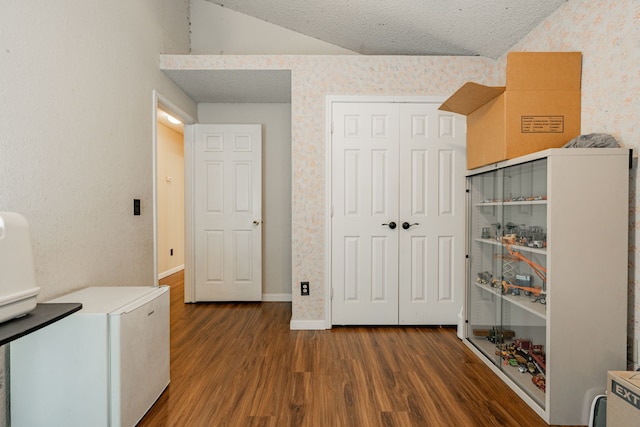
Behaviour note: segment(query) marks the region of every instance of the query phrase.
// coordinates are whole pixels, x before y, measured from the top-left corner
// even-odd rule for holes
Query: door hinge
[[[333,286],[330,290],[330,298],[332,301],[334,292]]]
[[[331,129],[330,131],[332,135],[334,132],[334,124],[332,120],[331,125]]]
[[[334,207],[332,204],[330,211],[330,217],[333,218],[334,214]]]

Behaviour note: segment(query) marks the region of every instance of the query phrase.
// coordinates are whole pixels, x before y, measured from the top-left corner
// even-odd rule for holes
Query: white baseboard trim
[[[290,330],[325,330],[329,328],[327,328],[325,320],[291,320],[290,325]]]
[[[182,270],[184,270],[184,265],[185,264],[181,265],[166,271],[158,274],[158,280],[162,279],[169,276]]]
[[[269,294],[262,294],[262,302],[291,302],[292,300],[292,294],[290,293],[271,293]]]

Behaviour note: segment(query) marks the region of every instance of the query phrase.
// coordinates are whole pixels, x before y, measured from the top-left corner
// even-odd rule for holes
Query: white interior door
[[[397,106],[392,104],[338,103],[333,105],[332,188],[333,205],[332,232],[332,323],[337,324],[397,324],[398,318],[398,229],[383,224],[397,223],[398,219],[398,121]]]
[[[456,324],[458,312],[463,303],[464,275],[464,199],[465,137],[464,120],[452,114],[438,111],[438,103],[348,103],[332,104],[332,276],[332,324]]]
[[[261,248],[262,244],[261,155],[261,125],[194,125],[194,235],[194,257],[195,301],[260,301],[262,297],[262,267]]]
[[[416,325],[429,324],[456,324],[458,313],[463,304],[465,263],[464,250],[465,215],[464,211],[465,193],[466,138],[464,119],[447,112],[438,111],[439,104],[408,104],[400,104],[400,181],[399,298],[399,323]],[[409,229],[402,226],[407,222]]]

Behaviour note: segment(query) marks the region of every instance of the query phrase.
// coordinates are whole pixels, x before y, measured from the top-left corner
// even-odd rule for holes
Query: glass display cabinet
[[[590,404],[593,392],[605,390],[607,370],[626,369],[626,324],[629,149],[552,149],[467,172],[468,211],[467,238],[467,281],[465,343],[549,424],[587,424],[585,405]]]

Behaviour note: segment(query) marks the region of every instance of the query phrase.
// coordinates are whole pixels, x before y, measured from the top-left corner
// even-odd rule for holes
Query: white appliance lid
[[[111,313],[139,299],[161,291],[166,291],[166,287],[132,286],[127,287],[88,287],[46,302],[51,303],[63,303],[76,302],[81,303],[84,307],[77,313]]]

